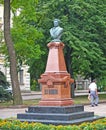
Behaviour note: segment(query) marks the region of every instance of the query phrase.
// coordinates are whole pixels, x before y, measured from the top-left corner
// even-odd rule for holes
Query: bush
[[[9,86],[9,82],[7,82],[6,77],[3,72],[0,71],[0,100],[1,102],[5,101],[9,101],[12,100],[12,94],[11,94],[7,91],[5,90],[8,89]]]
[[[0,100],[1,102],[5,101],[9,101],[12,100],[12,94],[11,94],[8,92],[2,87],[0,87]]]
[[[9,86],[9,82],[7,82],[6,77],[3,72],[0,71],[0,87],[1,85],[4,89],[8,88],[6,87]]]
[[[39,123],[35,123],[21,122],[18,120],[8,121],[10,120],[0,120],[0,130],[105,130],[106,128],[106,118],[102,118],[104,119],[101,119],[94,121],[90,123],[90,122],[85,123],[85,122],[79,125],[69,125],[65,126],[59,125],[58,126],[52,125],[47,125]]]

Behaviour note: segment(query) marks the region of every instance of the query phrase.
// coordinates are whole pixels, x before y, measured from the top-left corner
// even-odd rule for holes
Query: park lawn
[[[0,108],[9,107],[26,107],[31,106],[38,105],[38,104],[40,100],[41,99],[34,99],[32,100],[25,100],[23,101],[23,105],[14,106],[13,103],[13,101],[5,102],[0,102]],[[74,104],[82,104],[83,105],[90,104],[90,102],[87,97],[87,95],[83,95],[85,96],[77,96],[73,98]],[[99,97],[99,102],[106,102],[106,94],[100,94]]]
[[[77,96],[74,98],[73,99],[75,104],[84,104],[82,105],[90,104],[90,101],[88,100],[88,96],[86,95],[82,96]],[[106,94],[100,94],[99,97],[99,102],[102,102],[100,103],[105,102],[106,102]]]

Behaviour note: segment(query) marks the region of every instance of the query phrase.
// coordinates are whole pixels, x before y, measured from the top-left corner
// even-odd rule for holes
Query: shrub
[[[10,101],[12,99],[12,95],[7,91],[6,90],[9,86],[9,82],[7,82],[6,77],[3,72],[0,71],[0,99],[1,103],[3,101]]]
[[[104,119],[101,119],[94,121],[90,123],[90,122],[85,123],[85,122],[79,125],[69,125],[65,126],[61,125],[56,126],[54,125],[47,125],[39,123],[35,123],[21,122],[18,120],[8,121],[10,120],[0,120],[0,130],[105,130],[106,128],[106,118],[102,118]]]
[[[11,94],[8,92],[2,87],[0,87],[0,102],[7,101],[13,100],[12,99],[12,94]]]

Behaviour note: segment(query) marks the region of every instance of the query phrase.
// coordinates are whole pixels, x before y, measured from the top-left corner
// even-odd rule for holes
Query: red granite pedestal
[[[48,60],[47,63],[45,73],[41,75],[41,79],[38,80],[40,84],[41,82],[42,88],[42,98],[38,106],[34,106],[28,107],[28,110],[26,110],[26,113],[23,113],[17,114],[17,119],[18,119],[23,122],[23,121],[32,122],[38,122],[46,124],[63,125],[79,124],[83,122],[89,121],[93,121],[99,119],[104,117],[102,117],[94,116],[94,112],[84,112],[84,106],[82,105],[72,105],[74,104],[70,94],[70,85],[73,81],[73,79],[71,79],[70,74],[66,71],[66,67],[64,59],[63,51],[64,45],[63,43],[56,42],[52,42],[48,44],[49,50]]]
[[[39,83],[41,83],[42,89],[42,98],[40,102],[39,103],[40,106],[65,106],[74,104],[72,99],[71,97],[70,90],[70,86],[73,81],[74,81],[70,76],[66,69],[66,65],[65,63],[63,51],[64,45],[62,42],[50,42],[48,45],[49,49],[49,53],[46,68],[45,73],[41,75],[41,79],[38,80]]]

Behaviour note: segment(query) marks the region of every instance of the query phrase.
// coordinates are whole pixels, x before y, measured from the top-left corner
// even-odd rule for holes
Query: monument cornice
[[[59,48],[59,47],[64,48],[65,44],[64,46],[64,43],[60,42],[51,42],[46,45],[50,48],[54,47]]]

